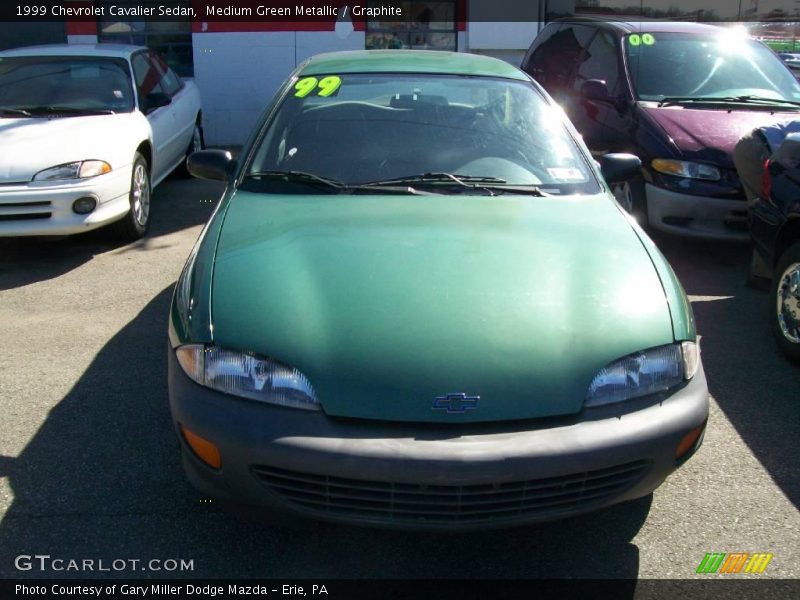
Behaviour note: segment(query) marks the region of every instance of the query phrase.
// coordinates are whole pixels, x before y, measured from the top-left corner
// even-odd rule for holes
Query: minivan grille
[[[261,465],[251,467],[253,474],[273,491],[290,503],[309,510],[373,521],[416,522],[427,524],[492,521],[513,518],[551,517],[572,512],[618,496],[643,478],[651,463],[643,460],[606,468],[547,478],[489,484],[453,485],[415,484],[354,479],[298,472]]]

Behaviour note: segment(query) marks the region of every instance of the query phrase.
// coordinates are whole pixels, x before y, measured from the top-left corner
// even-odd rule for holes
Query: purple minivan
[[[613,188],[620,204],[652,229],[679,235],[709,239],[748,240],[746,199],[731,157],[737,140],[757,126],[800,118],[800,84],[787,67],[768,47],[748,37],[744,30],[694,23],[660,22],[623,23],[583,19],[550,22],[534,40],[521,66],[561,104],[595,156],[615,151],[636,154],[642,159],[642,176]]]

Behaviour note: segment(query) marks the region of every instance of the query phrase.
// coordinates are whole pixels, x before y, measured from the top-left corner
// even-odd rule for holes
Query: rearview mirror
[[[604,178],[608,184],[620,183],[632,178],[640,174],[641,166],[641,161],[636,155],[621,153],[611,153],[603,156],[599,159],[601,171]]]
[[[224,181],[228,181],[232,175],[236,166],[236,162],[233,158],[231,152],[224,150],[214,149],[212,150],[202,150],[192,153],[187,160],[187,169],[191,175],[197,178]]]

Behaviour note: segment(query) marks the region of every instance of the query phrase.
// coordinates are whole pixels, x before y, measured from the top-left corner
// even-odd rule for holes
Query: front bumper
[[[649,226],[657,230],[676,235],[704,239],[749,242],[749,235],[747,229],[747,205],[745,200],[731,200],[678,193],[647,183],[645,188]]]
[[[122,218],[129,210],[129,196],[131,180],[131,164],[106,174],[84,180],[76,180],[72,182],[4,184],[0,185],[0,236],[65,235],[79,233],[95,229]],[[93,197],[97,202],[97,207],[90,213],[83,216],[72,211],[73,201],[83,197]]]
[[[667,398],[645,399],[588,410],[582,414],[563,419],[461,426],[386,422],[329,418],[324,413],[287,409],[228,396],[195,384],[184,373],[169,350],[169,390],[171,411],[181,443],[184,469],[190,481],[204,494],[225,502],[349,523],[451,530],[505,526],[564,517],[647,495],[677,468],[676,449],[689,430],[704,426],[708,415],[708,392],[702,365],[693,380]],[[221,469],[207,467],[191,450],[180,432],[181,425],[217,445],[221,456]],[[681,461],[689,457],[702,442],[702,436]]]

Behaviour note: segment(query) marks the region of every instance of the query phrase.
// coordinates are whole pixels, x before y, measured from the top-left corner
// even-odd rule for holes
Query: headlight
[[[312,410],[320,409],[313,387],[303,374],[291,367],[251,353],[228,350],[214,346],[186,345],[176,349],[176,357],[183,370],[191,379],[200,384],[228,394],[284,406]]]
[[[709,164],[663,159],[654,159],[651,163],[652,168],[660,173],[679,177],[702,180],[717,181],[721,179],[721,175],[718,168]]]
[[[693,342],[683,342],[654,348],[635,353],[622,358],[608,365],[597,374],[589,387],[584,405],[588,407],[615,403],[667,390],[693,377],[697,371],[699,360],[697,345]]]
[[[33,177],[33,181],[43,181],[73,179],[80,179],[92,177],[112,171],[111,167],[107,162],[98,160],[87,160],[69,163],[56,166],[40,171]]]

